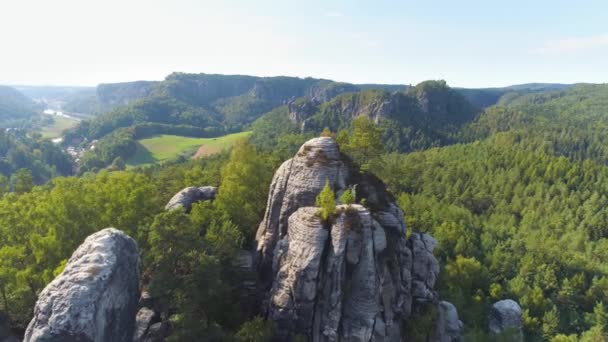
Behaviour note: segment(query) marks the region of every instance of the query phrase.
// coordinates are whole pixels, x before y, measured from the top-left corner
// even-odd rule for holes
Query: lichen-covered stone
[[[88,237],[71,256],[62,273],[46,286],[40,294],[34,310],[34,316],[26,331],[24,341],[88,341],[105,341],[132,342],[139,295],[139,258],[137,245],[134,240],[122,232],[113,228],[107,228]]]

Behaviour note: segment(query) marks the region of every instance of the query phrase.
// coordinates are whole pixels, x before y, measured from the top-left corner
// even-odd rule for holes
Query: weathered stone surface
[[[24,341],[108,341],[129,342],[133,341],[133,333],[139,295],[139,256],[136,242],[124,233],[113,228],[107,228],[88,237],[73,254],[62,273],[49,284],[40,294],[34,310],[34,316],[26,331]]]
[[[434,289],[440,267],[432,254],[437,242],[429,235],[415,233],[407,240],[403,214],[380,180],[369,174],[361,174],[339,151],[333,138],[315,138],[304,144],[296,156],[283,164],[276,173],[271,185],[266,213],[256,235],[257,251],[254,259],[259,275],[258,289],[262,291],[263,313],[277,323],[279,340],[288,340],[296,335],[303,335],[312,341],[398,341],[405,337],[403,320],[408,319],[417,305],[438,305],[438,297]],[[367,207],[358,204],[337,206],[331,221],[323,222],[318,216],[319,208],[311,207],[327,180],[337,196],[348,187],[354,188],[357,200],[366,199]],[[453,322],[454,307],[444,310],[442,332],[447,336],[455,335],[457,323]]]
[[[409,288],[408,277],[401,277],[400,268],[392,268],[388,265],[394,262],[406,264],[408,260],[400,260],[398,255],[387,258],[381,256],[388,244],[384,229],[370,214],[369,210],[360,205],[341,206],[335,209],[339,213],[332,224],[323,223],[316,214],[319,209],[314,207],[301,208],[289,217],[287,234],[278,244],[275,263],[276,275],[270,293],[269,318],[277,322],[281,338],[288,339],[290,332],[310,336],[313,341],[389,341],[400,334],[400,323],[394,320],[404,317],[410,309],[403,306],[411,302],[402,300],[409,295],[405,290]],[[406,236],[401,236],[403,246]]]
[[[412,280],[412,296],[415,301],[422,303],[434,302],[438,298],[434,288],[439,272],[439,265],[433,254],[433,251],[437,243],[433,237],[427,234],[412,233],[408,241],[411,247],[413,255]]]
[[[183,189],[174,195],[165,207],[165,210],[171,210],[182,207],[186,212],[190,211],[193,204],[199,201],[213,200],[217,194],[217,188],[212,186],[204,186],[202,187],[188,187]]]
[[[438,305],[438,316],[436,336],[436,342],[463,342],[463,333],[464,325],[459,319],[458,313],[454,305],[445,301],[441,301]]]
[[[156,312],[149,308],[143,306],[138,312],[136,318],[135,330],[134,337],[134,342],[143,341],[144,337],[148,331],[150,326],[154,323],[155,320],[158,321],[158,316]]]
[[[278,262],[279,268],[270,295],[269,317],[289,330],[311,332],[306,330],[310,328],[314,312],[315,299],[318,288],[318,280],[322,256],[328,236],[328,232],[323,226],[322,222],[316,215],[317,208],[306,207],[300,209],[289,217],[289,231],[287,237],[287,248],[282,254]]]
[[[348,175],[346,168],[339,152],[338,146],[334,139],[327,137],[320,137],[308,141],[300,149],[295,157],[283,163],[275,174],[271,184],[267,207],[264,218],[259,227],[256,235],[257,247],[256,261],[263,280],[268,281],[272,278],[271,269],[274,251],[278,241],[287,233],[287,221],[291,214],[301,207],[314,205],[316,197],[327,181],[337,191],[345,188]]]
[[[498,335],[499,334],[506,334],[514,341],[523,341],[522,309],[516,301],[509,299],[496,302],[492,307],[489,316],[489,327],[490,333]]]

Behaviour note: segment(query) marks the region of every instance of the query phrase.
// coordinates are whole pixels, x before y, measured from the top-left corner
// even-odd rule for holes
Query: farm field
[[[144,139],[138,141],[137,148],[135,155],[126,161],[127,166],[137,166],[164,161],[178,156],[182,154],[192,154],[194,158],[212,154],[219,152],[233,145],[238,140],[249,136],[251,132],[241,132],[213,138],[196,138],[172,135],[160,135]]]
[[[75,126],[79,121],[75,119],[58,116],[53,116],[53,123],[49,125],[41,127],[40,132],[44,138],[57,138],[62,136],[62,132],[65,130]]]

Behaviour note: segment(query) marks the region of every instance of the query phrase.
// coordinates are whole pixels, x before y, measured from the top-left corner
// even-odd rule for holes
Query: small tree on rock
[[[335,211],[336,204],[335,195],[330,186],[327,179],[325,185],[320,194],[316,198],[316,204],[320,209],[319,214],[322,220],[327,221],[332,216]]]
[[[348,189],[344,191],[340,198],[340,202],[343,204],[349,205],[354,203],[355,201],[355,195],[352,189],[348,188]]]

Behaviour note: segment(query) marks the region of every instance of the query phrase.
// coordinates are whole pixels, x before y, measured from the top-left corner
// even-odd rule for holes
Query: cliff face
[[[434,131],[438,129],[437,122],[443,122],[444,126],[457,125],[472,121],[477,114],[477,110],[460,94],[441,81],[426,81],[404,92],[392,92],[376,89],[371,89],[337,95],[322,102],[316,101],[312,98],[294,103],[290,103],[288,117],[292,122],[300,125],[303,130],[320,131],[326,126],[335,131],[347,127],[354,118],[364,116],[377,123],[383,120],[392,120],[396,124],[401,126]]]
[[[419,305],[439,305],[438,294],[433,290],[439,271],[439,266],[432,253],[436,241],[426,234],[413,234],[407,239],[403,214],[381,182],[372,175],[360,173],[340,151],[333,138],[314,138],[304,144],[294,158],[285,162],[276,173],[271,185],[266,214],[257,232],[257,251],[256,258],[265,311],[269,319],[276,321],[279,329],[279,339],[286,339],[302,334],[312,341],[399,341],[405,336],[402,323],[411,317]],[[314,207],[315,199],[327,180],[337,196],[350,187],[355,188],[357,201],[364,199],[365,205],[338,205],[332,221],[324,222],[317,216],[318,208]],[[451,328],[438,327],[436,341],[455,341],[441,334],[444,330],[453,333],[452,326],[461,327],[451,311],[447,325]]]

